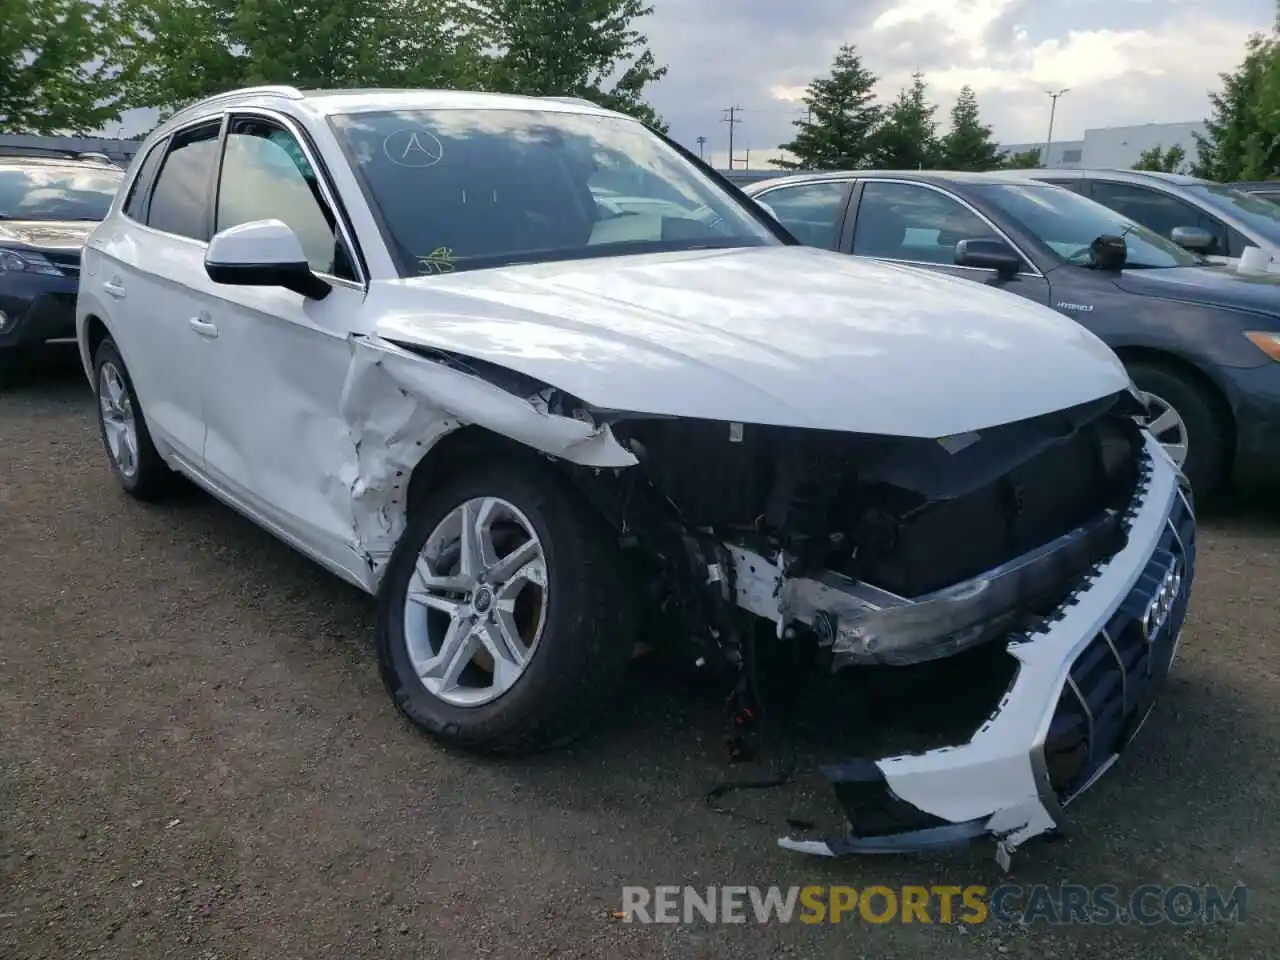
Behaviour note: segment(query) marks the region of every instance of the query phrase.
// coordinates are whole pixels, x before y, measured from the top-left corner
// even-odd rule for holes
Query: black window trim
[[[222,111],[200,115],[168,132],[160,143],[164,145],[165,153],[164,158],[147,186],[146,213],[148,221],[155,188],[173,147],[174,140],[183,135],[203,127],[218,125],[217,143],[219,152],[226,125],[226,116]],[[157,235],[204,247],[208,246],[208,239],[199,239],[159,229],[146,222],[141,222],[130,219],[130,222]],[[204,214],[204,231],[211,236],[212,220],[211,207],[207,197]],[[213,175],[216,177],[219,164],[215,161]],[[216,180],[209,186],[216,186]]]
[[[210,217],[212,226],[216,227],[217,194],[220,187],[222,166],[225,153],[226,137],[234,120],[241,117],[253,117],[277,124],[287,133],[294,137],[311,167],[316,173],[320,190],[334,217],[340,235],[347,247],[352,265],[357,275],[355,279],[341,277],[322,271],[314,271],[326,280],[364,291],[368,289],[370,272],[357,240],[346,209],[341,200],[328,169],[308,133],[292,118],[278,111],[258,106],[228,107],[217,161]]]
[[[134,172],[121,196],[120,215],[134,224],[145,226],[149,211],[152,191],[159,172],[167,155],[172,136],[167,134],[156,141],[141,157],[137,162]],[[128,214],[128,208],[138,190],[142,192],[141,203],[141,220]],[[160,162],[149,174],[146,170],[146,165],[153,156],[160,156]]]
[[[920,180],[870,176],[858,178],[863,189],[859,191],[857,209],[850,210],[853,215],[849,249],[852,254],[852,242],[856,234],[856,222],[867,183],[892,183],[921,187],[956,201],[983,222],[1015,252],[1031,270],[1019,270],[1014,276],[1029,279],[1046,279],[1044,274],[1029,255],[999,226],[962,196],[931,183]],[[943,267],[989,274],[990,269],[956,264],[941,264],[931,261],[918,261],[885,257],[870,257],[854,254],[869,259],[885,262],[906,264],[912,266]]]

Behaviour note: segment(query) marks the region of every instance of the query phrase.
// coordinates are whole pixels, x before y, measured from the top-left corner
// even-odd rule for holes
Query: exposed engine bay
[[[639,461],[637,468],[617,472],[570,469],[630,545],[659,560],[665,603],[676,605],[698,658],[740,664],[741,628],[734,624],[734,609],[775,622],[779,638],[810,629],[832,654],[832,667],[861,663],[906,664],[943,657],[996,637],[1051,611],[1084,572],[1125,545],[1120,516],[1136,489],[1141,443],[1133,397],[1123,393],[1051,415],[939,440],[889,438],[687,420],[618,420],[611,424],[615,436]]]

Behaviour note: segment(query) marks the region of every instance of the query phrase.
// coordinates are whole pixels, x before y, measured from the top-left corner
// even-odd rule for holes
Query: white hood
[[[903,436],[940,437],[1052,412],[1125,389],[1130,379],[1111,349],[1076,323],[1043,306],[974,282],[803,247],[770,247],[592,259],[463,272],[375,284],[370,295],[380,337],[452,351],[529,375],[600,407],[652,414]]]

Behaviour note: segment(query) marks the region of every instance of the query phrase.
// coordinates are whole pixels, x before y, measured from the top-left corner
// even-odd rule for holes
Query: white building
[[[1087,129],[1080,140],[1052,142],[1046,166],[1057,168],[1131,168],[1142,153],[1157,146],[1166,149],[1179,144],[1186,154],[1188,166],[1197,159],[1197,150],[1193,133],[1205,134],[1205,127],[1202,121],[1184,122]],[[1034,149],[1041,150],[1043,164],[1044,142],[1002,145],[1001,150],[1007,154],[1018,153]]]

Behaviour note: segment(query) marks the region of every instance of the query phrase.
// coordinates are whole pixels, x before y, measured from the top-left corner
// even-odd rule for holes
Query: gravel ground
[[[614,723],[571,751],[520,763],[486,763],[450,754],[406,727],[383,696],[369,644],[371,603],[211,499],[194,492],[164,506],[144,507],[118,493],[101,452],[83,376],[68,355],[0,398],[0,957],[265,957],[767,957],[1260,957],[1272,954],[1280,927],[1274,907],[1280,826],[1270,807],[1280,787],[1280,726],[1274,704],[1280,640],[1279,512],[1263,494],[1204,519],[1200,577],[1175,676],[1131,753],[1072,810],[1079,830],[1060,844],[1034,844],[1016,853],[1011,877],[1002,877],[987,845],[930,857],[819,861],[777,850],[777,828],[709,811],[701,798],[727,771],[717,707],[639,669]],[[1249,915],[1243,924],[1084,927],[920,925],[639,925],[614,921],[624,884],[994,884],[1247,884]],[[801,811],[826,795],[807,780],[798,787],[730,797],[740,809],[774,817]]]

